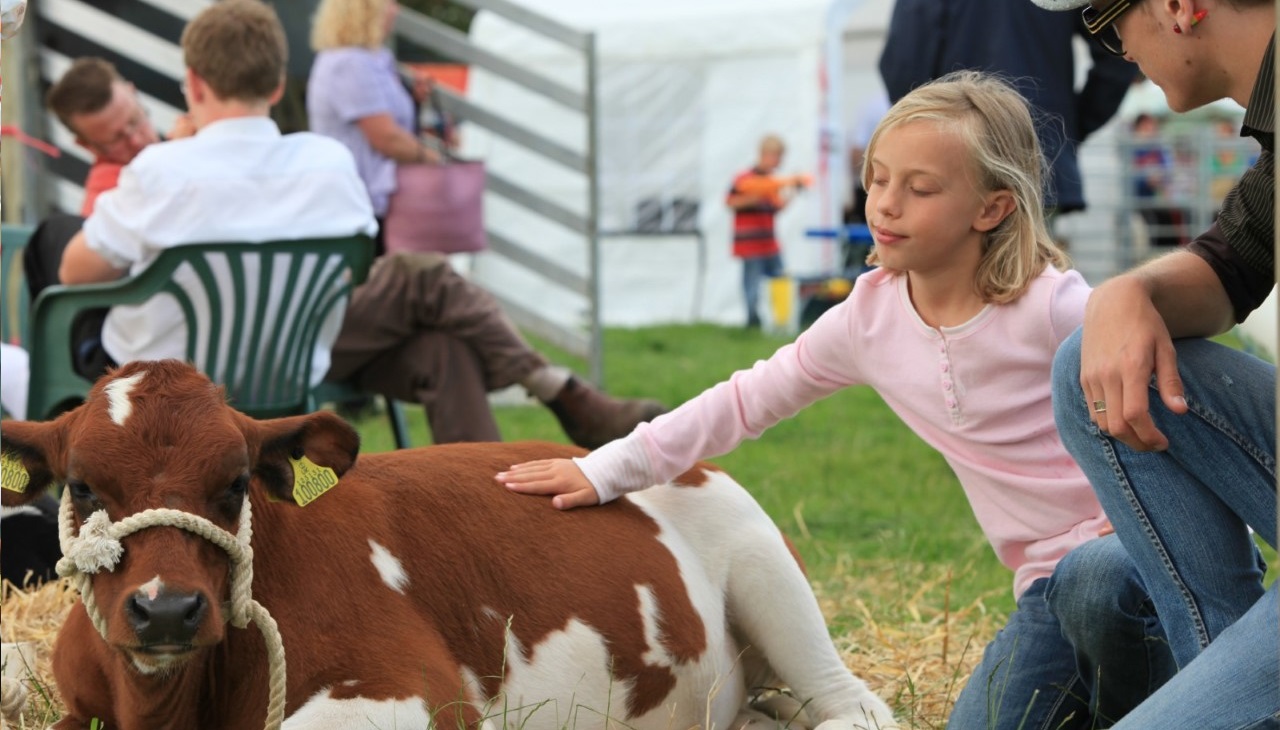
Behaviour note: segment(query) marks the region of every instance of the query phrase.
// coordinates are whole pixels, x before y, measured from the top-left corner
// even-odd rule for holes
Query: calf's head
[[[13,505],[32,500],[51,484],[63,483],[70,496],[77,532],[95,512],[103,511],[112,523],[150,509],[172,509],[196,515],[235,535],[248,493],[295,502],[295,486],[303,490],[308,469],[331,469],[338,477],[353,465],[358,449],[358,436],[344,421],[327,412],[258,422],[228,407],[222,390],[189,365],[175,361],[131,363],[101,378],[82,406],[50,422],[2,422],[4,505]],[[230,564],[227,554],[213,543],[178,527],[157,525],[122,538],[123,555],[113,569],[93,574],[92,590],[106,626],[106,641],[127,655],[134,667],[147,674],[176,667],[202,649],[220,642],[224,634],[223,601],[228,599]]]

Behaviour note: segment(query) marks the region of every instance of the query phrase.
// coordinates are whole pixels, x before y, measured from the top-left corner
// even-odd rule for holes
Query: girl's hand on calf
[[[599,504],[599,497],[592,484],[571,459],[551,459],[534,461],[513,465],[507,470],[496,475],[496,480],[513,492],[535,495],[553,495],[552,503],[555,508],[563,510]]]

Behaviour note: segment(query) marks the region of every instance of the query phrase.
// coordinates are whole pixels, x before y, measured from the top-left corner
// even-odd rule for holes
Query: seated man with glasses
[[[85,195],[80,215],[88,216],[92,211],[98,195],[115,187],[121,170],[145,147],[160,140],[134,85],[121,77],[114,65],[100,58],[87,57],[76,60],[65,74],[49,91],[45,103],[74,136],[76,143],[93,154],[95,158],[85,183]],[[181,115],[167,138],[174,139],[190,136],[195,131],[187,115]]]
[[[46,105],[71,133],[77,145],[90,153],[94,158],[84,182],[85,195],[78,215],[54,213],[45,218],[35,230],[23,253],[24,274],[33,300],[45,287],[59,283],[58,272],[64,249],[94,209],[99,195],[117,186],[121,170],[147,146],[162,140],[151,120],[135,86],[123,78],[112,63],[95,56],[76,59],[46,94]],[[97,337],[107,313],[106,308],[84,312],[75,324],[72,339],[75,344],[77,367],[83,373],[101,372],[108,364]],[[184,114],[178,117],[167,139],[190,137],[195,131],[188,116]]]

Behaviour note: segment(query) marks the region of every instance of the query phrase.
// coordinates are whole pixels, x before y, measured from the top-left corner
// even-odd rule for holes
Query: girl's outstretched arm
[[[563,510],[599,504],[600,499],[594,487],[574,461],[570,459],[548,459],[521,463],[497,474],[496,479],[513,492],[537,495],[553,495],[552,503],[555,508]]]

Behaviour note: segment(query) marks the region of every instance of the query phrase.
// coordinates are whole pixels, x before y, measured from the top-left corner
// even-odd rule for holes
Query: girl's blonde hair
[[[971,154],[980,194],[1005,189],[1014,196],[1014,209],[997,227],[987,233],[974,285],[985,302],[1001,304],[1016,300],[1049,263],[1061,270],[1070,266],[1067,256],[1054,243],[1049,232],[1042,203],[1045,165],[1027,102],[1010,84],[994,76],[974,71],[957,71],[913,90],[894,105],[880,121],[869,142],[862,169],[863,184],[870,190],[872,173],[870,163],[879,140],[886,131],[910,122],[929,121],[961,137]],[[874,248],[867,263],[879,263]]]
[[[345,47],[361,47],[373,49],[381,47],[385,40],[385,16],[390,0],[322,0],[317,9],[313,20],[311,36],[312,50],[319,51]]]

